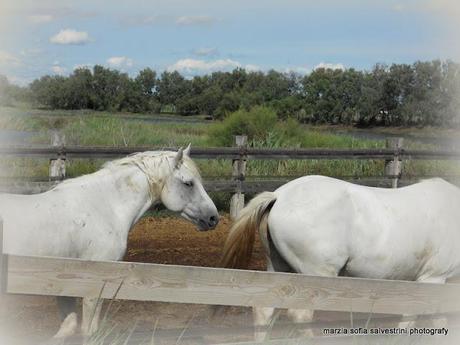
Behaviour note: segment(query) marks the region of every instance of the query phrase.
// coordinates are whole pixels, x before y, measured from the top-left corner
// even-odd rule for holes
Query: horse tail
[[[276,200],[276,195],[272,192],[263,192],[252,199],[246,207],[242,210],[240,214],[234,222],[231,228],[225,243],[221,263],[221,267],[228,268],[237,268],[241,269],[248,268],[252,254],[255,238],[256,229],[261,233],[266,234],[268,229],[267,219],[269,212]],[[263,243],[265,248],[266,243]]]

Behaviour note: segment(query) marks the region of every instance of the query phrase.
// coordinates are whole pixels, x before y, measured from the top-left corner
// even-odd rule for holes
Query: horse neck
[[[117,214],[124,215],[124,219],[127,219],[129,224],[130,229],[152,205],[157,203],[161,200],[157,193],[152,193],[153,188],[145,173],[135,166],[125,166],[123,167],[117,167],[112,173],[113,178],[112,183],[112,189],[116,197],[109,201]]]
[[[152,193],[152,189],[148,180],[144,172],[134,165],[124,165],[104,168],[93,174],[80,178],[75,179],[76,185],[85,185],[88,192],[92,193],[91,198],[100,199],[101,205],[108,212],[114,215],[119,222],[120,227],[120,231],[128,233],[131,228],[152,205],[159,202],[159,195]],[[73,185],[70,181],[69,185]]]

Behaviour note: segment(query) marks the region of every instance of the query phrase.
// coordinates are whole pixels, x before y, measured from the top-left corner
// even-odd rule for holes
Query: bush
[[[286,121],[278,121],[276,112],[270,108],[261,106],[257,106],[248,111],[239,110],[226,117],[224,121],[214,125],[210,129],[207,144],[213,146],[233,146],[234,142],[234,136],[245,134],[248,136],[248,145],[251,147],[263,147],[268,148],[289,147],[293,148],[322,147],[336,148],[377,147],[382,143],[372,141],[362,140],[357,140],[351,137],[334,135],[317,131],[300,124],[298,120],[289,117]]]
[[[211,145],[224,146],[232,146],[234,142],[234,136],[243,134],[247,135],[249,141],[260,140],[265,140],[268,134],[276,127],[277,121],[277,115],[275,111],[270,108],[260,106],[252,107],[249,111],[243,110],[239,110],[229,115],[220,123],[214,125],[210,130],[210,141]]]

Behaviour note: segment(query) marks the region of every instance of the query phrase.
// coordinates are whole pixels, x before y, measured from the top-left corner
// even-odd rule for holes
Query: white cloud
[[[237,68],[245,68],[248,72],[259,71],[263,69],[259,66],[254,64],[248,64],[244,65],[237,61],[230,59],[219,59],[210,61],[195,59],[188,58],[179,60],[175,63],[167,67],[167,71],[177,71],[183,74],[188,76],[193,75],[205,74],[220,71],[231,71]]]
[[[289,67],[284,69],[284,73],[294,73],[303,75],[307,74],[311,72],[311,68],[306,67],[302,66],[292,66],[294,67]]]
[[[52,15],[48,14],[34,14],[28,16],[29,21],[34,24],[42,24],[50,22],[55,18]]]
[[[87,63],[88,64],[77,64],[73,66],[73,70],[80,69],[89,69],[91,70],[94,65],[95,64],[91,64]]]
[[[64,67],[57,65],[53,65],[51,68],[51,69],[55,74],[62,75],[66,73],[67,71],[68,70]]]
[[[232,70],[242,66],[239,62],[229,59],[222,59],[211,61],[200,60],[192,59],[182,59],[167,68],[168,71],[177,71],[186,74],[196,74],[213,72],[218,71],[225,71]]]
[[[8,67],[14,66],[18,66],[22,64],[20,59],[13,55],[5,51],[1,51],[0,49],[0,66],[10,66]]]
[[[176,19],[175,23],[178,25],[186,26],[193,25],[206,25],[211,24],[215,22],[215,18],[208,16],[181,16]]]
[[[6,75],[7,78],[10,83],[13,84],[20,86],[25,86],[31,82],[33,80],[29,79],[28,79],[14,75]]]
[[[294,73],[302,75],[305,75],[310,73],[314,70],[323,68],[326,69],[331,69],[336,70],[334,69],[344,70],[346,69],[344,65],[340,63],[335,64],[331,63],[328,63],[322,62],[313,67],[313,68],[305,66],[290,66],[282,70],[282,72],[287,73]]]
[[[335,64],[331,63],[320,62],[322,63],[320,63],[314,67],[314,69],[318,69],[322,68],[327,69],[334,69],[345,70],[345,66],[343,64],[339,63]]]
[[[260,71],[263,69],[260,66],[252,64],[248,64],[244,66],[245,70],[248,72],[255,72]]]
[[[133,27],[140,26],[151,26],[159,24],[164,24],[172,21],[174,19],[171,17],[156,15],[152,15],[154,16],[123,16],[119,18],[119,23],[124,26],[130,27],[135,26]]]
[[[71,29],[64,29],[57,34],[51,37],[50,40],[51,43],[63,45],[82,45],[90,42],[90,38],[87,32],[82,31],[78,31]]]
[[[168,25],[189,26],[199,26],[212,25],[219,20],[215,17],[203,15],[191,16],[183,16],[161,15],[125,15],[118,18],[119,23],[123,26],[131,27],[142,26]]]
[[[201,56],[209,56],[218,55],[218,51],[217,48],[209,48],[205,47],[203,48],[199,48],[194,50],[193,53],[194,55]]]
[[[117,68],[121,68],[128,67],[128,68],[133,66],[133,60],[130,58],[123,56],[117,56],[113,57],[109,57],[111,58],[107,59],[107,63],[110,67]]]

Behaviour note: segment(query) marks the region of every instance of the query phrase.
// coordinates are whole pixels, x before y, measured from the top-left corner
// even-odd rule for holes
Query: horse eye
[[[183,183],[188,187],[193,187],[193,181],[184,181]]]

